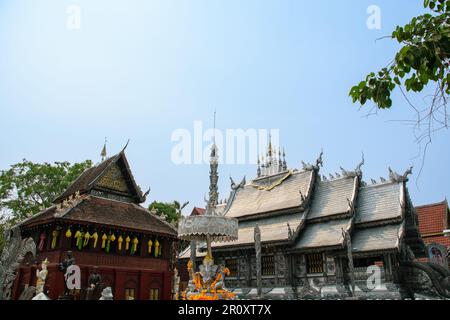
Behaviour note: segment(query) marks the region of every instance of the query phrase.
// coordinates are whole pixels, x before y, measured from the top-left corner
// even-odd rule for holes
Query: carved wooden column
[[[336,280],[337,284],[343,284],[344,282],[343,266],[342,262],[342,258],[338,257],[335,258],[336,266]]]
[[[192,270],[194,270],[194,274],[197,271],[196,266],[196,247],[197,249],[196,241],[191,241],[190,244],[190,248],[191,250],[190,255],[190,259],[192,263]]]
[[[246,277],[247,287],[251,287],[252,273],[252,257],[249,251],[249,255],[248,253],[246,258],[247,266],[247,271],[245,277]]]
[[[256,254],[256,279],[257,291],[258,297],[262,297],[262,276],[261,255],[261,233],[257,223],[254,229],[255,250]]]

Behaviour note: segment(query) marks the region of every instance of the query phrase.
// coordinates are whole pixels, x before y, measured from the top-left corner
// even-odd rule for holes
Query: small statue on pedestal
[[[43,293],[45,284],[48,273],[47,267],[49,262],[47,258],[41,263],[41,270],[37,269],[36,272],[36,279],[37,277],[36,284],[36,295]]]
[[[64,295],[59,298],[64,300],[73,298],[73,294],[72,294],[67,286],[67,270],[70,266],[75,265],[75,259],[73,256],[72,251],[67,251],[67,257],[63,262],[59,264],[58,269],[58,270],[64,274]]]
[[[98,267],[96,266],[92,268],[94,269],[93,270],[88,279],[88,286],[86,294],[86,300],[96,300],[96,298],[99,288],[100,288],[102,279],[100,274],[98,272]]]

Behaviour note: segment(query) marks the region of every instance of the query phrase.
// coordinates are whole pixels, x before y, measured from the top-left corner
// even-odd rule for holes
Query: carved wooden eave
[[[375,227],[401,223],[404,219],[400,216],[399,216],[395,218],[382,219],[368,222],[364,222],[356,224],[356,228],[361,229],[370,228]]]
[[[293,233],[291,237],[289,237],[287,243],[290,245],[294,245],[300,233],[304,228],[306,224],[306,220],[307,212],[305,212],[303,217],[301,219],[300,223],[297,227],[295,231]]]
[[[308,224],[312,224],[330,221],[351,218],[353,217],[353,214],[351,210],[349,210],[344,212],[326,216],[324,217],[311,218],[308,220]]]
[[[252,250],[256,249],[254,243],[248,244],[250,243],[246,243],[244,244],[235,244],[225,245],[218,247],[213,247],[213,252],[221,253],[226,252],[238,250]],[[261,248],[266,249],[274,247],[281,247],[289,245],[289,241],[262,241],[261,244]],[[207,249],[202,249],[205,250]]]
[[[303,200],[299,208],[302,211],[304,211],[309,208],[311,201],[311,199],[314,188],[319,170],[319,169],[320,168],[316,169],[314,174],[311,177],[307,191],[306,195],[302,195],[305,197],[301,200]],[[300,189],[299,192],[301,193]]]
[[[403,181],[402,186],[400,193],[399,199],[400,205],[402,209],[402,215],[404,218],[405,213],[406,203],[406,192],[405,187],[406,189],[405,182],[404,183]]]
[[[337,244],[339,245],[325,246],[309,248],[290,248],[286,250],[289,253],[298,253],[302,254],[313,253],[317,253],[330,252],[339,251],[343,249],[342,244]]]
[[[24,232],[31,230],[37,229],[41,229],[42,225],[63,226],[84,226],[88,228],[94,228],[101,229],[106,228],[104,224],[89,222],[85,222],[77,220],[57,218],[51,218],[44,221],[41,221],[34,223],[21,227],[21,231]],[[133,233],[153,236],[157,236],[162,238],[173,239],[177,239],[177,235],[171,235],[166,233],[162,233],[157,231],[149,231],[111,224],[106,227],[109,230],[116,230],[120,232],[128,232]]]
[[[56,205],[55,205],[50,206],[50,207],[40,211],[40,212],[25,219],[20,222],[14,226],[13,227],[13,228],[18,227],[20,227],[25,224],[32,219],[34,219],[41,216],[46,213],[50,210],[52,210],[56,209]]]
[[[385,254],[394,253],[394,254],[398,253],[398,249],[379,249],[377,250],[373,250],[361,252],[352,252],[352,255],[354,259],[371,257],[378,256]],[[336,255],[337,258],[343,258],[347,257],[347,253],[346,250],[338,253]]]
[[[405,222],[403,222],[399,230],[397,239],[396,244],[396,248],[398,251],[399,253],[401,250],[402,242],[405,235]]]

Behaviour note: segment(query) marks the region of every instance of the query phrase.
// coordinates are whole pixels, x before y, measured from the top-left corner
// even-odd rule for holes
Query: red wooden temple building
[[[67,251],[71,251],[81,271],[81,287],[86,289],[89,276],[95,265],[102,278],[103,287],[110,286],[115,299],[171,299],[171,291],[174,259],[173,254],[177,238],[176,229],[170,224],[141,206],[146,197],[136,183],[131,172],[123,149],[119,154],[109,158],[82,173],[74,183],[54,201],[52,206],[23,222],[19,226],[23,237],[32,237],[37,245],[37,263],[49,259],[48,275],[45,287],[51,299],[56,299],[64,292],[64,277],[62,272],[58,271],[58,266],[66,257]],[[26,287],[36,285],[36,268],[38,264],[30,259],[25,259],[18,271],[13,290],[13,298],[17,299]]]
[[[450,227],[450,210],[446,199],[443,201],[438,203],[428,204],[420,206],[416,206],[415,208],[417,212],[419,220],[419,229],[422,237],[426,245],[438,244],[447,249],[447,255],[450,250],[450,238],[448,234]],[[428,257],[427,259],[422,259],[422,261],[428,261]]]

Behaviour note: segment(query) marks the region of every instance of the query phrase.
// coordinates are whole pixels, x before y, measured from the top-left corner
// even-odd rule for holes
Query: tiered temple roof
[[[406,243],[418,255],[423,255],[423,242],[418,231],[418,222],[417,215],[410,201],[406,185],[411,169],[401,176],[390,169],[390,177],[372,185],[368,185],[362,181],[362,170],[363,160],[353,172],[341,168],[342,173],[328,178],[321,178],[320,171],[322,160],[322,153],[314,165],[303,163],[302,169],[284,169],[271,174],[261,174],[259,166],[257,178],[247,183],[243,182],[237,186],[233,182],[231,193],[223,212],[224,216],[234,217],[239,220],[238,239],[231,242],[212,244],[216,250],[229,250],[235,248],[254,247],[254,228],[257,224],[261,231],[261,240],[263,245],[287,244],[294,251],[319,251],[345,248],[345,244],[343,231],[348,231],[351,236],[353,253],[362,255],[385,252],[400,251],[402,243]],[[188,255],[187,251],[182,258]]]
[[[46,223],[87,224],[94,226],[104,226],[138,232],[157,234],[175,238],[177,234],[175,228],[167,222],[156,216],[139,204],[145,201],[146,194],[142,194],[131,173],[124,151],[84,171],[72,185],[54,200],[54,205],[24,221],[19,226],[23,228],[32,228]]]

